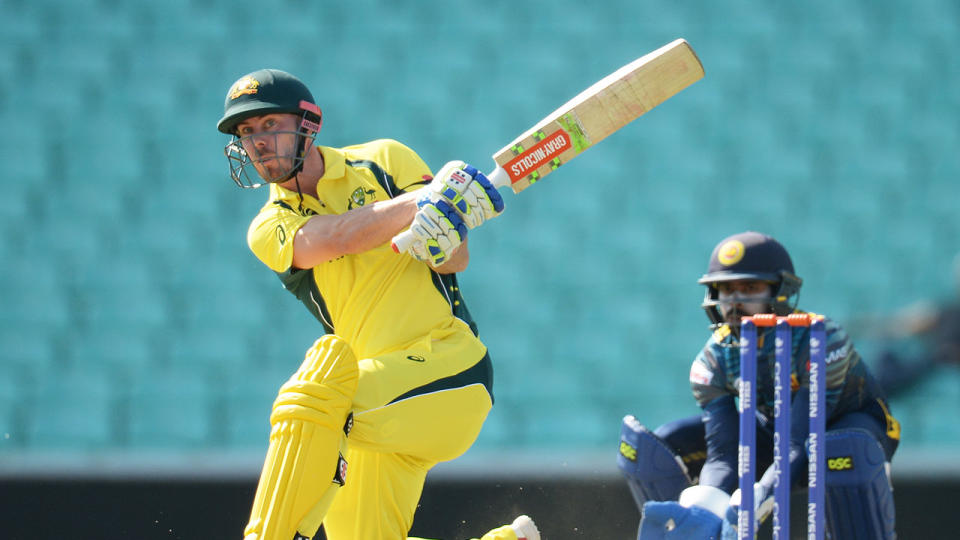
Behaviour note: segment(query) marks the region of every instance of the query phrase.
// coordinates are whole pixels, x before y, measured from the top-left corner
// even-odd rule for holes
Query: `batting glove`
[[[457,211],[444,200],[433,203],[423,198],[418,204],[419,209],[414,218],[409,230],[415,240],[407,251],[413,256],[436,267],[446,262],[459,245],[466,239],[468,229]]]
[[[503,198],[486,176],[475,168],[461,161],[451,161],[444,165],[426,188],[420,200],[435,204],[443,201],[456,210],[465,225],[470,229],[480,226],[483,222],[500,214],[504,208]]]

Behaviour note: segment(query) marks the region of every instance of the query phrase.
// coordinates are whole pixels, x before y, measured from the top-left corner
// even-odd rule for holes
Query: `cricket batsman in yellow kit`
[[[406,539],[428,471],[437,463],[457,458],[473,444],[492,405],[492,364],[457,285],[456,273],[468,266],[467,231],[500,214],[503,199],[481,172],[461,162],[448,162],[434,178],[424,161],[408,147],[389,139],[341,148],[314,145],[323,116],[307,86],[287,72],[269,69],[246,74],[229,88],[218,130],[233,137],[225,148],[233,180],[242,187],[268,186],[269,198],[248,229],[248,245],[320,322],[326,333],[307,350],[303,364],[281,388],[272,409],[270,441],[244,540],[292,540],[313,538],[322,523],[329,540]],[[511,524],[489,531],[482,540],[539,540],[540,534],[530,518],[521,515]],[[389,239],[409,227],[416,240],[406,253],[394,254]],[[264,339],[282,337],[283,328],[265,329],[277,333]]]

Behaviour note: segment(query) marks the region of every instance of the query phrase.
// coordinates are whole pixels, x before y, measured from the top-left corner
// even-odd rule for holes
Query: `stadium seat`
[[[215,416],[211,389],[219,379],[215,371],[199,369],[163,369],[143,373],[132,383],[129,398],[128,442],[132,448],[177,450],[196,449],[215,442],[212,426]]]
[[[105,449],[115,447],[119,442],[118,408],[119,400],[116,382],[111,374],[94,364],[78,364],[68,368],[48,370],[36,378],[37,393],[27,415],[27,437],[30,447],[51,450],[68,450],[85,451]]]
[[[229,383],[219,390],[219,398],[222,402],[224,414],[219,420],[226,435],[226,442],[228,446],[236,448],[254,448],[266,447],[270,431],[270,418],[273,402],[276,398],[280,387],[289,377],[291,372],[263,366],[233,373],[226,379]]]
[[[707,78],[520,197],[507,196],[507,213],[471,236],[471,268],[459,278],[495,363],[497,404],[482,444],[605,446],[623,413],[636,411],[651,425],[691,411],[685,371],[708,335],[697,280],[716,239],[741,230],[758,228],[785,242],[805,283],[802,304],[847,321],[864,312],[890,312],[917,299],[950,296],[960,223],[956,218],[958,110],[956,71],[947,69],[960,38],[952,0],[922,0],[906,10],[892,2],[757,6],[750,4],[619,3],[607,11],[567,0],[546,11],[527,3],[276,3],[265,17],[262,2],[238,0],[222,11],[211,2],[131,3],[97,0],[19,0],[6,5],[0,23],[0,120],[12,128],[0,148],[7,188],[0,209],[0,430],[11,429],[24,450],[131,448],[176,451],[214,445],[245,449],[264,445],[265,413],[278,383],[294,369],[321,328],[246,247],[246,227],[268,195],[233,187],[221,149],[228,138],[214,130],[227,85],[241,74],[269,65],[297,73],[311,86],[326,115],[320,143],[339,146],[388,136],[412,145],[435,171],[448,159],[464,158],[487,171],[490,155],[557,105],[618,65],[681,34],[689,39],[706,67]],[[929,396],[955,403],[957,383],[949,373],[898,399],[911,446],[960,444],[960,431],[948,425]],[[260,338],[268,326],[287,329],[285,343]],[[377,25],[358,12],[377,12]]]

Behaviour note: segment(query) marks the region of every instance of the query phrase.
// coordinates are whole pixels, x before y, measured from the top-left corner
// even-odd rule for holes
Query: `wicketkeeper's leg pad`
[[[825,474],[826,494],[826,525],[833,538],[852,539],[876,539],[887,540],[895,538],[894,530],[895,514],[893,494],[887,471],[884,452],[879,442],[866,430],[852,428],[829,431],[825,439],[825,450],[827,469]]]
[[[642,425],[631,415],[627,415],[623,420],[621,431],[620,446],[617,462],[619,469],[626,479],[637,506],[642,510],[646,501],[663,501],[676,500],[684,489],[691,485],[686,468],[671,447],[659,437]]]
[[[347,421],[359,376],[357,359],[348,344],[337,336],[327,335],[318,340],[308,351],[301,367],[281,388],[273,406],[270,441],[249,521],[244,533],[246,540],[291,539],[298,533],[308,538],[315,534],[337,490],[346,479],[346,462],[342,459],[345,452]]]

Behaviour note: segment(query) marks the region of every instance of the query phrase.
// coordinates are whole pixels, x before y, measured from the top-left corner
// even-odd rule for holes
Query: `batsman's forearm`
[[[294,266],[301,268],[308,268],[344,255],[365,252],[389,242],[394,235],[410,225],[417,210],[416,193],[406,193],[394,198],[354,209],[340,215],[321,215],[312,217],[297,233],[294,240]]]
[[[405,193],[395,198],[352,210],[342,215],[336,226],[337,236],[343,240],[343,249],[345,254],[361,253],[376,248],[390,241],[393,236],[410,225],[418,209],[416,202],[418,196],[414,193]]]

